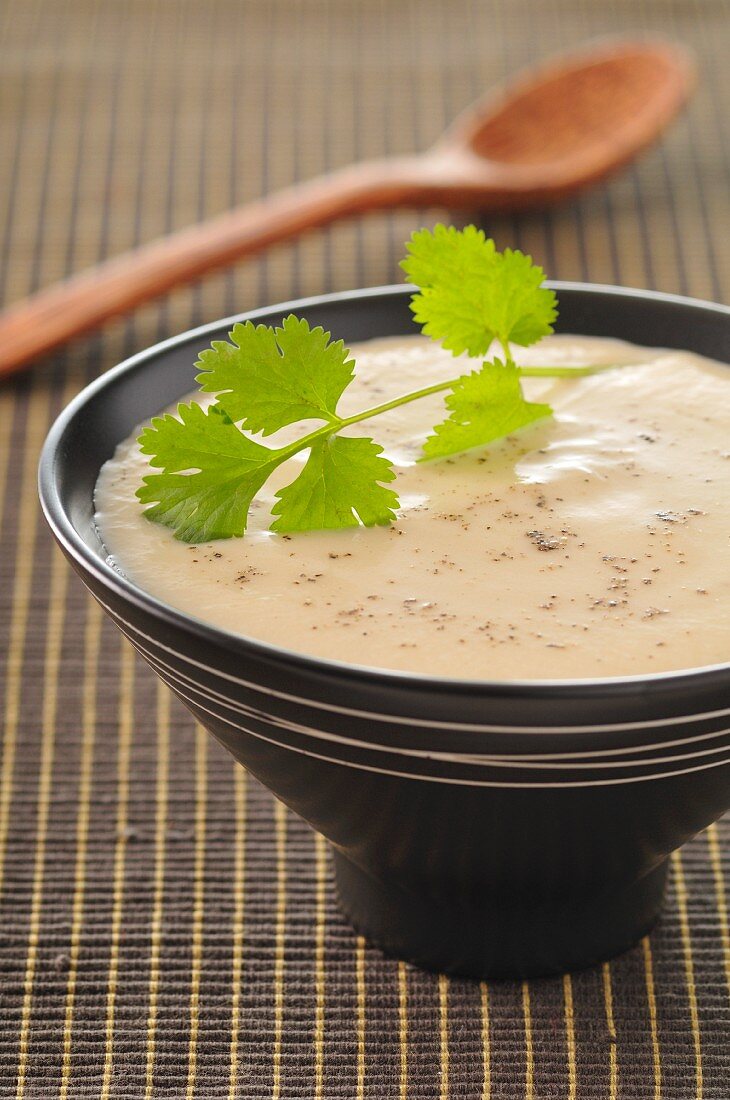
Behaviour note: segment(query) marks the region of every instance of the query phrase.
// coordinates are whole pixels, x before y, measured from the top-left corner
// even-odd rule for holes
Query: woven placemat
[[[384,959],[351,932],[336,908],[327,856],[316,837],[230,760],[132,654],[55,552],[35,504],[37,450],[53,416],[82,384],[137,348],[204,320],[303,294],[395,281],[402,243],[413,227],[448,211],[377,216],[333,228],[179,293],[73,346],[0,389],[0,676],[4,738],[0,800],[0,1097],[318,1098],[457,1098],[717,1098],[730,1097],[730,821],[716,825],[676,855],[664,917],[651,938],[611,965],[556,980],[484,985],[440,978]],[[730,7],[724,2],[678,0],[331,0],[7,0],[0,14],[0,296],[5,302],[107,255],[282,184],[361,157],[421,148],[478,92],[517,66],[599,33],[650,29],[691,44],[699,53],[701,83],[692,108],[663,145],[617,181],[562,210],[483,223],[499,242],[530,250],[554,276],[654,287],[728,301],[730,294],[730,140]]]

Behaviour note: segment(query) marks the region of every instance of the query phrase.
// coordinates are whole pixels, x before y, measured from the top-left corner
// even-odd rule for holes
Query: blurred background
[[[149,343],[204,321],[302,295],[397,281],[404,240],[420,224],[469,218],[433,210],[374,215],[323,230],[184,289],[56,353],[0,387],[0,681],[4,736],[0,803],[0,1097],[349,1097],[641,1098],[727,1098],[730,1072],[729,822],[693,841],[677,859],[664,918],[651,939],[613,964],[564,979],[490,987],[438,978],[383,958],[352,933],[338,911],[322,849],[309,830],[245,777],[139,663],[73,580],[38,518],[35,494],[36,454],[53,416],[84,382]],[[699,85],[691,105],[658,146],[618,178],[562,208],[481,221],[498,243],[528,250],[552,276],[653,288],[730,301],[730,4],[717,0],[7,0],[0,11],[0,302],[7,303],[99,260],[299,179],[363,158],[424,149],[463,106],[518,68],[596,36],[658,34],[691,46],[699,60]]]
[[[566,208],[518,218],[489,218],[484,225],[499,243],[529,250],[553,277],[615,282],[723,299],[730,279],[730,256],[722,241],[728,213],[729,6],[722,0],[487,0],[267,0],[105,0],[7,0],[4,8],[0,188],[6,200],[0,289],[6,302],[120,251],[285,185],[356,160],[425,149],[464,105],[524,65],[602,34],[660,34],[692,46],[699,56],[701,81],[690,112],[672,128],[664,144],[621,177]],[[400,280],[397,263],[411,229],[448,211],[378,215],[324,231],[208,280],[196,290],[183,290],[124,324],[107,328],[103,342],[104,362],[193,323],[295,296]]]

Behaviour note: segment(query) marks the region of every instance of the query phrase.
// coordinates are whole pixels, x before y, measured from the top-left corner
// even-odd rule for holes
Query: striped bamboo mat
[[[650,940],[608,966],[556,980],[488,986],[437,978],[384,959],[352,934],[336,908],[323,845],[212,742],[137,660],[70,575],[40,521],[34,487],[37,452],[52,417],[82,384],[137,348],[197,322],[300,294],[393,281],[404,238],[430,212],[377,217],[337,227],[185,290],[38,365],[32,373],[0,388],[0,677],[4,739],[0,800],[0,1097],[321,1099],[485,1097],[501,1100],[730,1097],[730,820],[709,830],[676,856],[665,916]],[[7,0],[0,12],[0,299],[10,300],[102,257],[292,180],[364,156],[422,148],[475,93],[525,62],[598,33],[650,29],[692,44],[699,53],[701,84],[692,109],[663,146],[610,186],[552,213],[486,221],[497,242],[529,249],[554,276],[658,287],[726,301],[730,298],[730,251],[727,247],[730,176],[730,6],[719,0],[45,0]]]

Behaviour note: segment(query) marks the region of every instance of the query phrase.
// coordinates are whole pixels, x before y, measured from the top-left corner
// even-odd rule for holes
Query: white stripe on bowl
[[[677,760],[696,759],[724,752],[730,754],[730,745],[723,745],[718,748],[666,757],[656,757],[647,759],[606,763],[578,763],[564,764],[559,762],[524,763],[504,762],[497,760],[486,760],[481,766],[461,761],[453,762],[459,765],[469,767],[478,766],[520,770],[560,770],[565,771],[599,769],[611,770],[621,768],[634,768],[647,767],[656,763],[669,763]],[[157,672],[161,679],[186,700],[215,719],[235,728],[245,729],[247,733],[252,731],[248,728],[230,720],[204,705],[181,688],[174,677]],[[267,719],[260,719],[263,725],[278,727]],[[335,762],[350,765],[351,761],[344,761],[339,758],[330,758]],[[289,744],[276,741],[284,749],[289,749]],[[412,778],[419,778],[421,773],[412,773]],[[438,761],[444,763],[449,761]]]
[[[213,714],[217,721],[234,729],[276,746],[285,752],[290,751],[336,765],[405,779],[463,786],[494,788],[525,789],[529,790],[538,788],[565,789],[606,786],[651,781],[694,773],[722,766],[730,765],[730,757],[726,760],[713,762],[695,767],[645,776],[629,776],[613,779],[578,781],[568,783],[546,782],[523,783],[470,780],[408,773],[342,760],[299,747],[283,745],[277,741],[240,724],[229,721]],[[189,698],[176,687],[174,690],[184,699]],[[192,705],[205,710],[193,700],[188,700]]]
[[[454,763],[480,765],[500,761],[519,763],[525,761],[570,761],[632,754],[655,749],[679,747],[704,741],[730,734],[730,727],[689,738],[685,738],[625,748],[567,753],[519,754],[484,754],[445,752],[368,742],[308,726],[245,706],[212,689],[205,687],[158,657],[138,641],[133,641],[133,645],[161,676],[168,675],[183,682],[186,687],[210,702],[218,703],[234,713],[265,722],[277,728],[356,748]],[[650,759],[680,759],[722,751],[723,747],[690,754]],[[627,764],[648,763],[651,760],[631,760]],[[412,724],[416,727],[422,723],[414,719]]]
[[[364,711],[297,696],[246,680],[201,662],[166,645],[142,631],[111,608],[94,593],[96,599],[112,618],[125,625],[155,646],[189,664],[213,675],[244,687],[255,692],[281,699],[311,708],[387,723],[413,725],[413,719],[406,716],[388,715],[373,711]],[[429,719],[418,719],[419,724],[428,728],[473,732],[543,734],[606,732],[668,726],[730,715],[730,707],[717,710],[669,718],[631,722],[564,726],[525,726],[451,722]]]

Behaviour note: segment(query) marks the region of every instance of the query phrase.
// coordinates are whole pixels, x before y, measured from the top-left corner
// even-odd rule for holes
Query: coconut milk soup
[[[292,469],[277,471],[254,503],[246,537],[192,546],[175,540],[170,530],[145,519],[135,491],[149,468],[133,437],[122,443],[101,471],[96,490],[97,525],[113,565],[134,583],[176,608],[222,628],[314,656],[359,664],[450,677],[482,679],[567,678],[639,674],[701,666],[727,660],[730,653],[730,525],[728,502],[730,463],[730,371],[690,353],[656,351],[602,339],[555,335],[515,357],[523,364],[625,363],[627,367],[577,379],[526,379],[526,396],[550,401],[556,414],[491,447],[437,462],[416,463],[422,441],[442,414],[443,394],[400,407],[378,418],[375,435],[397,467],[401,510],[394,526],[276,536],[267,531],[275,490],[292,479]],[[351,347],[358,371],[341,404],[344,415],[456,374],[453,357],[422,336],[375,340]],[[352,434],[369,434],[367,423],[352,428]]]

